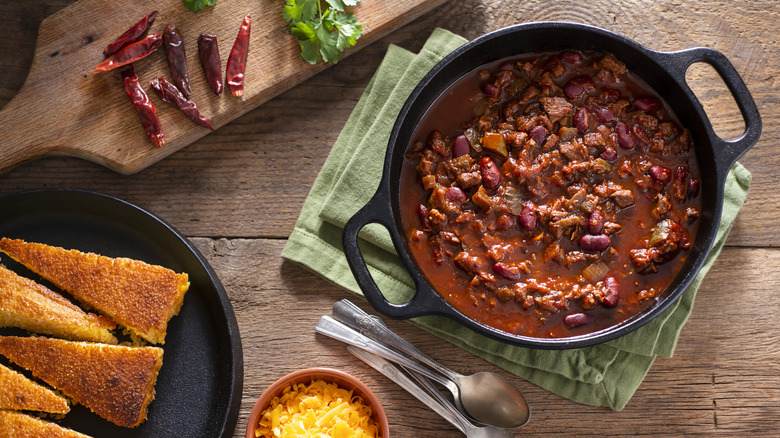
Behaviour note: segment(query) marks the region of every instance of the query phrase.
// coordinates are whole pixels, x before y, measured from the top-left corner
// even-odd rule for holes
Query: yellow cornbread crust
[[[134,347],[71,341],[42,337],[0,336],[0,353],[18,365],[29,370],[33,375],[59,390],[74,401],[91,409],[94,413],[119,426],[135,428],[146,420],[148,408],[155,395],[154,388],[159,370],[162,365],[163,349],[156,347]]]
[[[16,327],[35,332],[73,340],[91,341],[116,344],[118,340],[108,331],[116,328],[116,324],[109,318],[85,312],[61,295],[32,280],[18,275],[0,264],[0,327]]]
[[[20,373],[0,364],[0,409],[39,411],[50,413],[64,414],[70,412],[70,407],[67,400],[53,391],[29,379]]]
[[[0,436],[5,437],[20,438],[35,437],[58,438],[91,438],[90,436],[65,428],[54,423],[48,422],[19,412],[4,410],[0,410]]]
[[[22,240],[2,238],[0,242],[0,250],[57,286],[69,293],[83,304],[95,309],[108,316],[134,334],[152,343],[164,344],[168,320],[178,313],[189,286],[187,273],[178,274],[170,269],[127,258],[114,258],[37,243],[27,243]]]

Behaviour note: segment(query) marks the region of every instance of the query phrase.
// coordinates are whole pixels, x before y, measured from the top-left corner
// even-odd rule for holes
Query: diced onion
[[[587,281],[591,283],[595,283],[602,280],[609,273],[609,269],[605,263],[601,261],[597,261],[583,269],[581,274]]]

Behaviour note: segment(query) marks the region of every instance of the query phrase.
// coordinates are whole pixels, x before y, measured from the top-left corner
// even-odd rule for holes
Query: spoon
[[[399,369],[391,363],[380,356],[349,346],[346,348],[353,354],[395,382],[417,398],[461,431],[468,438],[510,438],[514,436],[505,429],[492,426],[479,427],[473,424],[451,404],[423,377],[416,377],[419,382],[427,387],[428,392],[416,384]]]
[[[334,303],[333,312],[334,317],[369,337],[392,347],[423,363],[444,376],[446,380],[432,378],[452,392],[455,404],[462,412],[483,423],[505,428],[513,428],[523,426],[530,418],[530,409],[522,393],[506,379],[499,375],[491,372],[478,372],[466,377],[447,368],[432,359],[389,329],[380,317],[368,314],[347,299]]]

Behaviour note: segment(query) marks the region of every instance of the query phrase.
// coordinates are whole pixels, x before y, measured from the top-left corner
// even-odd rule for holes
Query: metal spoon
[[[349,346],[346,348],[353,354],[392,380],[409,392],[457,428],[469,438],[510,438],[514,435],[505,429],[492,426],[479,427],[474,425],[467,419],[451,404],[439,394],[434,387],[427,391],[417,385],[398,368],[380,356]],[[420,383],[425,384],[425,378],[421,377]]]
[[[522,427],[530,418],[530,409],[522,393],[506,379],[499,375],[491,372],[479,372],[466,377],[447,368],[430,358],[418,349],[390,330],[379,316],[370,315],[348,300],[342,300],[333,304],[333,314],[335,318],[359,331],[365,335],[398,350],[423,363],[444,376],[445,380],[433,378],[452,392],[456,406],[464,413],[483,423],[506,428]]]

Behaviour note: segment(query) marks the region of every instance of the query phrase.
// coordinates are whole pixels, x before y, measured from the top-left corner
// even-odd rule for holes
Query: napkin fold
[[[373,195],[378,185],[391,129],[407,97],[426,73],[447,54],[466,42],[463,38],[443,29],[436,28],[417,55],[392,44],[346,123],[313,185],[282,254],[283,258],[297,263],[356,295],[363,296],[352,275],[341,247],[342,227]],[[713,248],[702,270],[677,302],[646,325],[620,338],[595,346],[566,350],[537,350],[508,345],[477,334],[449,318],[432,316],[416,318],[410,322],[541,387],[577,402],[619,410],[625,406],[642,381],[657,355],[671,357],[681,330],[691,312],[697,289],[719,253],[734,220],[745,199],[750,181],[750,173],[737,162],[727,177],[722,219]],[[404,302],[414,296],[413,282],[395,253],[388,232],[378,224],[371,224],[360,231],[361,248],[370,272],[389,301]]]

